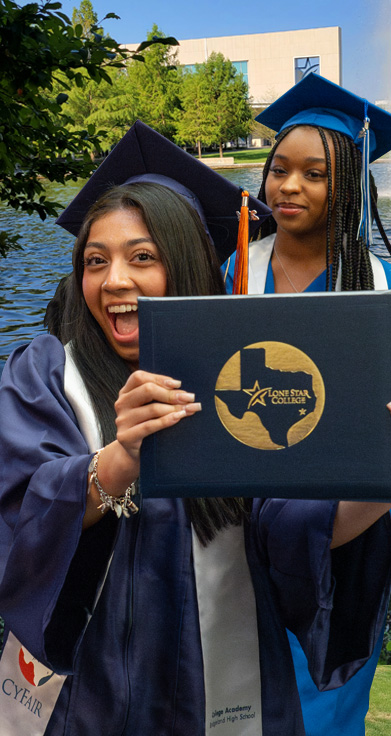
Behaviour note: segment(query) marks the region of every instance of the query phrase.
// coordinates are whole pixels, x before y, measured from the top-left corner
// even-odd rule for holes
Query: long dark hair
[[[98,324],[90,312],[85,302],[82,287],[84,267],[84,251],[92,224],[109,213],[121,209],[138,208],[157,247],[167,274],[167,296],[221,294],[224,290],[217,257],[197,214],[183,197],[158,184],[150,183],[137,183],[132,185],[112,188],[92,206],[83,222],[73,250],[73,272],[68,290],[68,298],[59,336],[63,343],[71,342],[73,357],[89,393],[100,426],[104,445],[115,439],[115,418],[114,403],[129,374],[129,367],[111,348]]]
[[[338,132],[314,126],[318,131],[325,150],[328,180],[328,208],[326,254],[327,284],[325,289],[329,289],[329,262],[333,251],[332,268],[332,289],[335,290],[340,264],[342,264],[341,287],[343,291],[360,290],[369,290],[374,288],[373,273],[367,246],[358,231],[361,213],[361,153],[351,139]],[[266,202],[265,189],[267,178],[274,155],[279,144],[296,126],[289,126],[277,137],[275,145],[269,154],[265,164],[262,183],[258,196],[261,201]],[[372,213],[387,249],[391,254],[391,247],[381,222],[377,207],[377,193],[373,178],[371,175],[371,197]],[[331,159],[327,135],[331,136],[335,152],[336,170],[335,174],[334,209],[333,204]],[[276,231],[277,225],[272,216],[262,226],[262,238]],[[335,219],[334,239],[332,244],[332,213]]]
[[[62,282],[47,310],[46,325],[51,333],[56,335],[64,344],[71,343],[73,358],[86,386],[98,420],[104,446],[116,438],[114,401],[129,375],[129,367],[111,348],[98,324],[90,312],[84,300],[82,285],[84,266],[84,251],[92,223],[118,209],[138,208],[157,247],[167,275],[167,296],[196,296],[225,294],[224,284],[215,250],[208,237],[198,215],[182,196],[159,184],[145,182],[112,188],[93,205],[84,220],[73,250],[73,273]],[[232,524],[241,523],[245,506],[241,499],[186,499],[185,505],[201,542],[205,544],[212,540],[218,530]]]

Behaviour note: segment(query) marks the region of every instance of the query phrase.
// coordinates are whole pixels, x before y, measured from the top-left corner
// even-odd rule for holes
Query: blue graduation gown
[[[119,520],[110,512],[94,526],[82,533],[88,466],[91,456],[63,390],[64,348],[53,336],[41,335],[28,346],[16,350],[4,369],[0,394],[0,415],[7,418],[0,427],[1,476],[0,481],[0,609],[7,626],[36,658],[67,677],[46,731],[47,736],[57,736],[68,728],[72,736],[95,734],[181,736],[204,736],[204,684],[196,592],[192,558],[191,527],[181,499],[145,499],[137,516]],[[295,632],[306,652],[314,680],[321,689],[339,685],[367,660],[379,635],[388,598],[391,550],[388,514],[355,541],[330,553],[329,547],[336,504],[328,501],[255,500],[250,521],[244,525],[246,548],[257,604],[262,696],[263,736],[305,736],[285,626]]]
[[[379,657],[383,639],[383,629],[375,647],[373,655],[369,660],[349,681],[339,688],[322,692],[318,691],[310,676],[306,657],[295,636],[288,631],[288,637],[292,652],[296,676],[302,708],[306,734],[312,736],[365,736],[365,719],[369,706],[370,691]]]

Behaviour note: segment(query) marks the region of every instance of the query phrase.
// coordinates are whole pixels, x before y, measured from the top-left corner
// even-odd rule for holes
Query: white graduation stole
[[[204,669],[205,699],[205,734],[217,736],[262,736],[261,683],[256,606],[254,592],[245,552],[243,526],[231,526],[218,532],[215,538],[206,548],[201,545],[193,530],[193,553]]]
[[[0,735],[5,736],[42,736],[45,730],[66,677],[56,674],[35,659],[10,631],[0,661]]]
[[[99,427],[91,401],[88,392],[75,364],[72,355],[71,345],[69,342],[64,348],[65,354],[64,377],[64,393],[75,414],[82,434],[87,442],[90,452],[95,452],[102,447],[102,442]]]

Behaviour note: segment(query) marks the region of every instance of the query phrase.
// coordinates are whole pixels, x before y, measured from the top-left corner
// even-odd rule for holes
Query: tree
[[[264,97],[265,101],[264,103],[253,108],[253,121],[251,125],[251,131],[253,136],[269,140],[273,145],[275,141],[276,132],[262,124],[256,121],[255,118],[277,99],[277,96],[273,88],[269,88],[266,93]]]
[[[165,43],[170,39],[164,39],[162,34],[155,25],[148,37],[147,45],[153,43],[144,54],[144,62],[142,66],[135,62],[129,62],[126,68],[107,70],[112,83],[102,82],[98,87],[83,73],[84,86],[78,87],[73,84],[69,92],[66,108],[74,123],[68,127],[72,131],[78,126],[96,125],[105,135],[105,142],[108,148],[119,141],[132,123],[138,118],[171,139],[173,135],[173,115],[178,104],[177,90],[180,82],[177,69],[174,65],[175,57]],[[163,44],[158,43],[163,38]]]
[[[87,177],[94,166],[90,156],[92,150],[100,150],[102,135],[92,124],[76,126],[66,107],[69,91],[72,85],[82,88],[87,78],[98,84],[104,81],[111,85],[110,69],[123,68],[130,53],[123,50],[116,41],[99,33],[96,26],[91,26],[85,37],[80,23],[74,27],[68,17],[61,12],[61,2],[30,3],[21,8],[12,0],[0,0],[0,200],[13,208],[39,214],[43,220],[48,215],[56,215],[61,205],[48,199],[44,187],[44,179],[64,183],[68,180]],[[0,236],[0,255],[5,256],[10,248],[18,248],[18,237],[2,232]],[[141,52],[157,42],[152,38],[140,45],[135,53],[130,55],[133,59],[142,60]],[[176,40],[159,38],[159,45],[166,43],[175,44]],[[109,13],[106,18],[119,18],[113,13]]]
[[[128,88],[132,95],[137,115],[141,120],[166,137],[173,140],[176,131],[175,122],[175,111],[180,105],[179,96],[181,75],[176,66],[176,53],[173,53],[168,43],[164,45],[159,44],[159,39],[163,39],[163,34],[155,24],[147,36],[148,43],[155,38],[155,44],[149,48],[144,55],[145,62],[142,66],[135,64],[133,60],[128,63]]]
[[[248,135],[251,126],[252,114],[248,98],[248,86],[231,62],[220,53],[213,52],[205,63],[196,66],[194,77],[199,77],[198,82],[192,83],[189,78],[191,74],[186,74],[181,101],[184,115],[177,121],[177,137],[184,142],[193,141],[195,121],[191,121],[192,114],[199,116],[198,125],[201,134],[201,122],[204,127],[205,133],[204,143],[208,144],[211,142],[219,144],[220,156],[223,156],[223,143],[229,140]]]
[[[205,76],[202,73],[184,72],[180,93],[180,98],[182,109],[177,111],[176,120],[176,129],[177,133],[175,138],[178,143],[193,144],[197,146],[199,159],[202,155],[202,144],[208,146],[215,142],[216,136],[216,129],[215,110],[211,100],[207,81]]]
[[[70,91],[66,107],[68,115],[72,118],[73,123],[68,125],[68,129],[72,131],[79,127],[93,125],[104,132],[104,143],[107,149],[118,142],[138,117],[140,117],[136,99],[131,87],[125,70],[121,69],[108,70],[112,83],[103,82],[98,86],[91,80],[86,79],[82,88],[73,85]]]
[[[229,140],[248,135],[252,118],[251,107],[248,100],[248,86],[231,62],[220,53],[213,52],[204,64],[205,74],[209,85],[211,97],[216,111],[217,137],[216,141],[219,145],[221,158],[223,154],[222,144]]]
[[[74,28],[79,24],[82,28],[82,33],[83,37],[87,37],[91,35],[91,27],[97,27],[98,21],[98,14],[94,11],[91,0],[81,0],[79,8],[73,8],[72,17],[72,24]],[[103,33],[103,29],[99,29],[102,33]]]
[[[275,140],[276,132],[262,124],[253,119],[251,126],[251,132],[255,137],[269,140],[273,145]],[[253,111],[254,118],[263,111],[265,107],[261,108],[258,108]]]

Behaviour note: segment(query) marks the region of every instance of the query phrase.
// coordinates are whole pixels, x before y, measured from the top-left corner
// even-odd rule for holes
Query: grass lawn
[[[271,148],[261,148],[263,149],[249,150],[242,150],[224,151],[223,157],[234,157],[234,163],[264,163]],[[201,158],[219,158],[219,152],[208,154],[204,154]]]
[[[391,665],[379,665],[376,670],[375,676],[371,690],[369,712],[366,719],[366,736],[390,736],[391,732]]]

